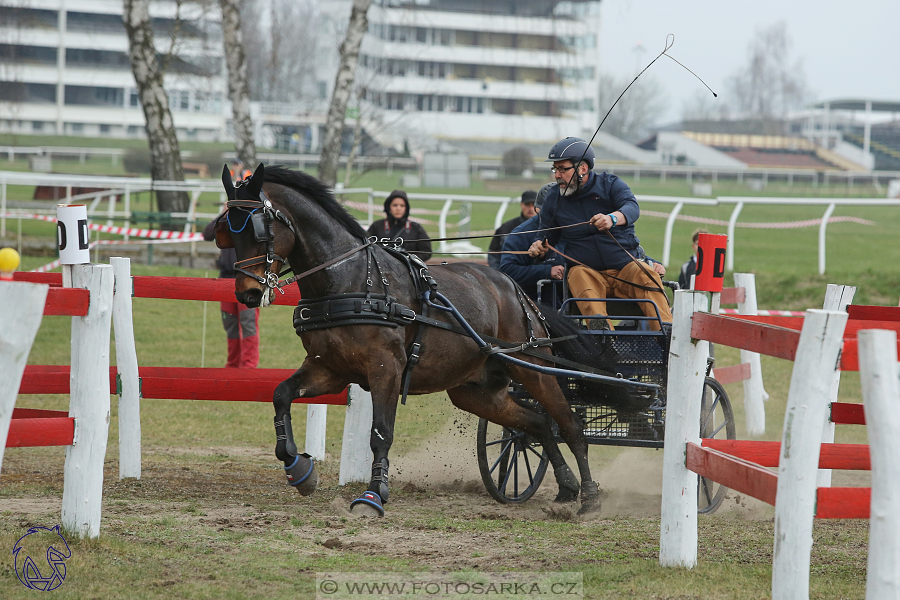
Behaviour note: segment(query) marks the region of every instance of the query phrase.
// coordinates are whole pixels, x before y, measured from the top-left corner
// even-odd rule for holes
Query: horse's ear
[[[227,163],[223,168],[222,179],[223,185],[225,189],[228,200],[236,200],[236,194],[234,186],[232,181],[230,172]]]
[[[250,198],[259,198],[259,193],[263,185],[265,176],[263,163],[260,163],[249,182],[247,192]]]

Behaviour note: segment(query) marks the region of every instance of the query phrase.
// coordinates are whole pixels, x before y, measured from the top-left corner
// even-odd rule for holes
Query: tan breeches
[[[567,278],[571,296],[578,298],[623,298],[643,300],[652,300],[657,306],[661,321],[672,323],[672,316],[667,297],[661,291],[655,291],[656,287],[662,288],[661,277],[647,265],[642,270],[634,261],[619,270],[614,269],[598,271],[582,266],[573,267],[569,270]],[[582,315],[607,315],[606,302],[576,302]],[[657,315],[652,305],[641,301],[638,306],[645,315],[656,319]],[[659,323],[655,320],[648,322],[651,330],[660,330]],[[654,288],[654,292],[628,284],[632,282],[643,287]]]

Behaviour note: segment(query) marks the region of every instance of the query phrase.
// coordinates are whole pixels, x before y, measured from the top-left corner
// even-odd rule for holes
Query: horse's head
[[[219,248],[234,248],[237,255],[235,289],[235,295],[238,301],[250,307],[264,306],[270,304],[278,284],[279,273],[296,240],[293,224],[283,212],[277,209],[262,190],[265,175],[264,167],[261,163],[250,178],[233,186],[227,164],[223,170],[222,179],[228,199],[225,213],[219,217],[216,227],[216,243]]]

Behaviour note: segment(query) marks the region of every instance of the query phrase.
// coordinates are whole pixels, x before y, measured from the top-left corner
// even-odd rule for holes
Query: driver
[[[592,172],[595,154],[586,141],[580,138],[568,137],[553,145],[545,162],[553,162],[552,171],[558,185],[549,191],[543,205],[540,228],[550,230],[539,234],[529,248],[529,256],[542,258],[552,246],[562,245],[567,256],[571,258],[567,281],[572,296],[578,298],[605,298],[609,297],[652,300],[658,308],[661,321],[671,323],[672,315],[663,288],[659,271],[665,272],[663,267],[657,263],[652,267],[640,260],[639,242],[633,225],[640,215],[639,205],[629,187],[617,177],[605,172],[598,174]],[[608,315],[605,302],[577,302],[582,315]],[[655,319],[657,315],[652,305],[640,301],[639,306],[644,314]],[[659,330],[658,321],[649,321],[650,329]]]

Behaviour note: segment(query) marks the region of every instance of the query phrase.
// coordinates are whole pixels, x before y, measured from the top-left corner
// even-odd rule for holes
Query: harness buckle
[[[412,344],[408,358],[408,366],[415,366],[418,362],[420,358],[419,354],[421,347],[421,343]]]

